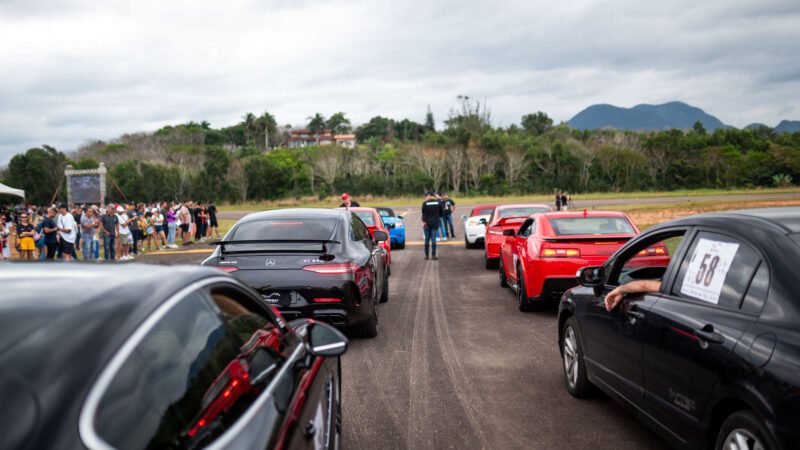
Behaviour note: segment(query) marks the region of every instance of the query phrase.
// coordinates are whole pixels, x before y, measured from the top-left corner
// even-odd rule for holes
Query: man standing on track
[[[455,238],[455,235],[453,221],[453,214],[455,210],[455,202],[449,198],[448,192],[444,192],[442,195],[443,215],[443,225],[445,233],[445,236],[451,239]]]
[[[442,203],[434,197],[434,193],[430,191],[425,193],[426,198],[422,206],[422,221],[424,237],[424,243],[425,259],[429,260],[429,250],[432,250],[432,260],[438,260],[436,247],[436,237],[440,224],[440,220],[443,215]]]
[[[339,206],[348,209],[351,207],[360,207],[360,204],[352,199],[348,193],[343,193],[341,196],[342,202]]]

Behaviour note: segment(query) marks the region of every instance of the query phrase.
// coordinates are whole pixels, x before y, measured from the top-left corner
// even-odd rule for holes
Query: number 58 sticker
[[[680,292],[691,297],[714,304],[718,304],[721,291],[729,269],[738,250],[739,244],[700,239],[691,258],[690,264],[684,278]]]

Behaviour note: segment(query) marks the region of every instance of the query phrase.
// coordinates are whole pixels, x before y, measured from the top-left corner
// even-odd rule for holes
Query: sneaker
[[[102,261],[105,259],[101,258],[97,258],[96,261]]]
[[[432,260],[437,260],[439,259],[437,255],[433,254],[435,255],[432,255]]]
[[[177,249],[178,247],[177,245],[173,244],[166,246],[171,249]]]
[[[443,241],[447,241],[447,237],[443,237],[442,239]]]
[[[426,260],[429,260],[429,256],[427,255],[426,254],[424,259]]]

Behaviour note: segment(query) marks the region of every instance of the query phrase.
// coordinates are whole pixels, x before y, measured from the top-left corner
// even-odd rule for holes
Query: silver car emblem
[[[265,264],[268,267],[275,266],[276,262],[275,259],[271,259],[270,257],[270,259],[266,259]]]

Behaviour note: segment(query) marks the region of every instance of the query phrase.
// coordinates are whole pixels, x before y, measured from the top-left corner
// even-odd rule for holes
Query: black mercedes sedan
[[[0,449],[64,449],[227,448],[339,448],[341,425],[340,356],[348,346],[347,338],[331,326],[306,319],[286,324],[256,293],[231,277],[209,268],[131,265],[105,266],[19,264],[4,266],[0,273]]]
[[[323,321],[345,328],[356,337],[376,337],[378,332],[378,303],[388,301],[388,275],[386,254],[377,243],[389,239],[385,232],[376,230],[372,236],[358,215],[346,210],[312,209],[285,209],[249,214],[236,223],[221,241],[213,243],[218,247],[202,264],[226,271],[256,290],[265,301],[277,307],[287,319],[304,317]]]
[[[676,447],[728,449],[800,449],[800,267],[800,207],[722,212],[695,216],[664,223],[641,234],[613,254],[603,266],[583,268],[576,274],[582,285],[567,292],[561,300],[558,319],[559,339],[567,390],[576,397],[583,397],[597,387],[626,407]],[[644,257],[648,248],[660,243],[668,248],[672,259],[663,266],[648,266]],[[605,308],[604,297],[621,284],[626,295],[610,312]]]

